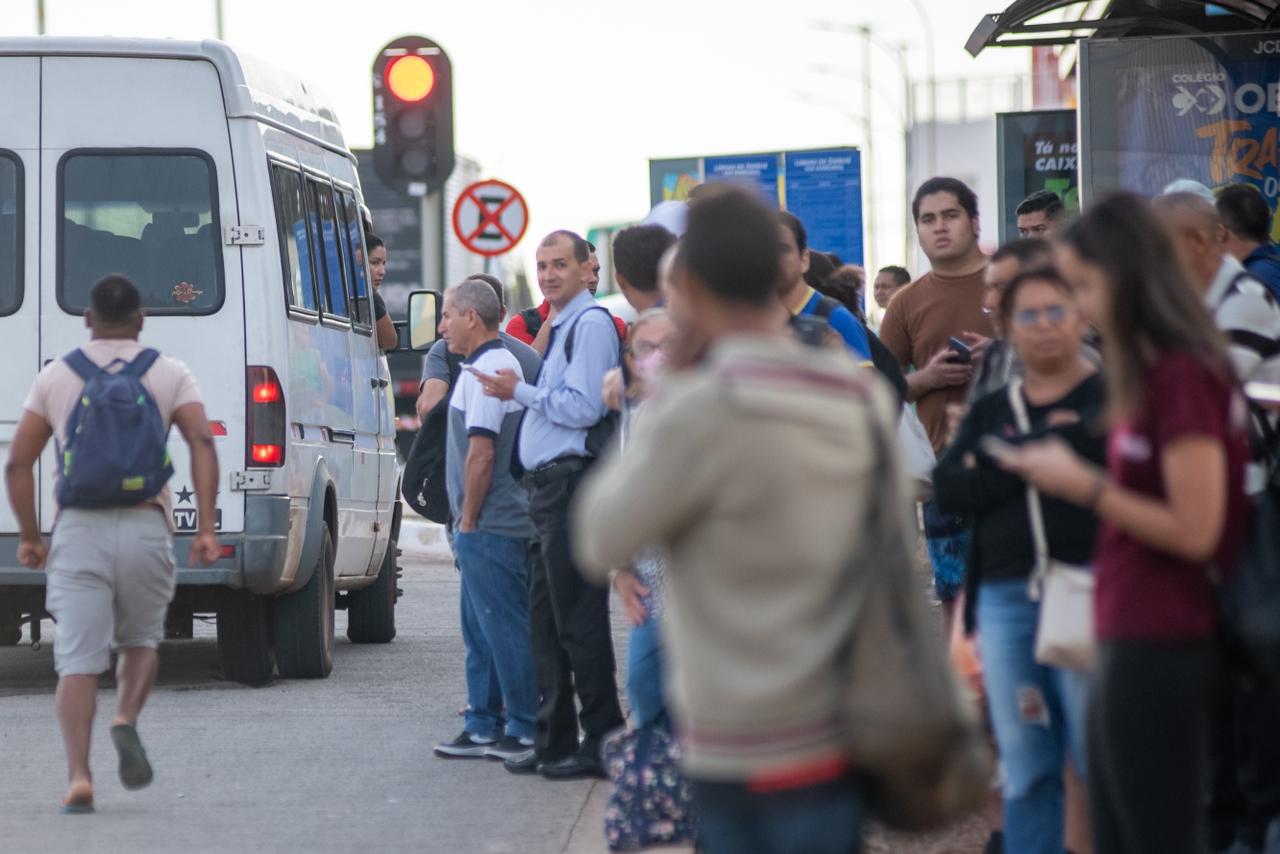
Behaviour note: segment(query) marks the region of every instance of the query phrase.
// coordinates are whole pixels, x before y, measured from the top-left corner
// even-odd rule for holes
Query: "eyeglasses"
[[[1050,326],[1059,326],[1066,320],[1068,311],[1067,306],[1053,305],[1042,309],[1024,309],[1017,312],[1013,319],[1015,325],[1021,327],[1031,327],[1039,324],[1042,316]]]
[[[668,352],[674,347],[675,339],[672,337],[667,337],[656,343],[645,341],[638,341],[628,347],[629,351],[635,356],[639,358],[644,358],[657,351]]]

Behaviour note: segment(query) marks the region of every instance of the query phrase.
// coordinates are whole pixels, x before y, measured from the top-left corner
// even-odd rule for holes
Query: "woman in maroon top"
[[[1199,854],[1204,843],[1204,796],[1208,743],[1208,704],[1214,657],[1215,607],[1213,573],[1233,566],[1247,513],[1243,481],[1248,455],[1245,404],[1236,392],[1225,347],[1205,306],[1178,265],[1174,249],[1142,199],[1118,194],[1096,205],[1067,230],[1058,261],[1077,291],[1081,305],[1104,335],[1111,425],[1107,472],[1079,460],[1063,443],[1047,442],[1025,448],[1009,466],[1048,493],[1094,509],[1103,523],[1096,554],[1095,620],[1100,653],[1089,713],[1089,774],[1097,854],[1147,852]]]

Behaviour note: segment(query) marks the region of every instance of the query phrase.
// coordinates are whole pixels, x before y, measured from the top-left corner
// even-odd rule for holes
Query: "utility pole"
[[[871,59],[872,33],[870,26],[863,24],[858,27],[859,34],[862,38],[862,55],[864,94],[863,124],[865,145],[861,167],[862,180],[865,190],[864,197],[866,201],[864,208],[867,245],[864,249],[864,263],[869,265],[871,256],[878,256],[876,198],[874,191],[873,125],[871,116],[873,92]]]
[[[45,35],[46,31],[46,27],[45,4],[44,0],[36,0],[36,26],[38,35]]]
[[[223,0],[215,0],[215,24],[216,38],[219,40],[224,40],[224,27],[223,4]]]

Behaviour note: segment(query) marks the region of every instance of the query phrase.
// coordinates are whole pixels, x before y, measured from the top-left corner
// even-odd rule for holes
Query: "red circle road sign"
[[[502,181],[492,179],[473,183],[463,190],[453,208],[452,217],[453,231],[464,247],[474,253],[488,257],[500,255],[509,251],[520,241],[528,227],[528,208],[523,196],[512,186]]]

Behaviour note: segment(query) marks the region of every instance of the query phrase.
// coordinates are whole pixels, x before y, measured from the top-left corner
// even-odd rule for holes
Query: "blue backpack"
[[[160,355],[156,350],[147,348],[115,374],[99,367],[78,348],[63,359],[85,382],[78,405],[72,410],[65,428],[66,442],[59,450],[62,461],[57,500],[61,507],[103,507],[136,505],[158,494],[174,472],[167,448],[167,430],[155,400],[140,381]]]

